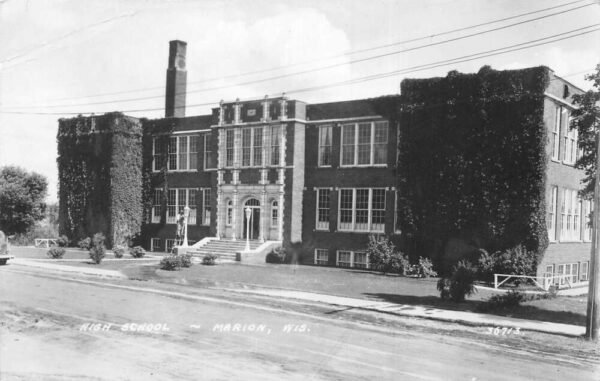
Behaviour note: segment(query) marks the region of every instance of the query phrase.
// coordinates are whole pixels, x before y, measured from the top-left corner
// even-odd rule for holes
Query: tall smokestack
[[[183,41],[174,40],[169,43],[169,56],[166,80],[165,117],[184,117],[185,115],[187,73],[186,68],[186,51],[187,43]]]

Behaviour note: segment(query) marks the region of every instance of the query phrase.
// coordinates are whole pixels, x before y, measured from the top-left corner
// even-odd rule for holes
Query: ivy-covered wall
[[[59,234],[65,234],[74,242],[98,232],[105,234],[108,246],[127,243],[139,236],[142,219],[142,132],[140,120],[117,113],[110,113],[101,116],[81,117],[59,120],[59,127],[57,137],[58,148],[59,194]]]
[[[450,264],[449,252],[459,241],[464,255],[469,249],[483,248],[491,252],[521,244],[538,255],[538,260],[548,245],[545,221],[545,172],[547,156],[545,150],[547,134],[543,119],[544,91],[548,84],[549,73],[546,66],[521,70],[496,71],[484,66],[477,74],[448,73],[447,78],[407,79],[401,83],[401,118],[398,149],[398,224],[408,242],[407,251],[421,254],[426,253],[444,267]]]

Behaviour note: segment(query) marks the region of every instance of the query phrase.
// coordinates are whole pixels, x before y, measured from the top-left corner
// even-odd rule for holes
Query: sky
[[[591,85],[583,79],[600,61],[600,0],[242,0],[0,0],[0,166],[17,165],[46,176],[49,183],[47,202],[57,202],[56,136],[59,119],[82,114],[122,111],[131,116],[155,118],[164,117],[164,93],[169,41],[176,39],[187,41],[187,116],[206,114],[222,100],[250,99],[282,95],[312,103],[347,100],[399,93],[401,79],[445,76],[448,71],[475,72],[484,64],[500,70],[544,65],[586,91]]]

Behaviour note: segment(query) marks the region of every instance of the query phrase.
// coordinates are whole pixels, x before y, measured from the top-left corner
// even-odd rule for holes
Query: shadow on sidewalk
[[[466,300],[465,302],[457,303],[434,296],[419,296],[381,293],[365,293],[364,295],[370,299],[400,304],[415,305],[439,309],[480,313],[486,313],[492,315],[558,323],[569,324],[581,326],[585,326],[585,315],[569,311],[544,309],[530,304],[536,302],[527,302],[516,307],[496,310],[492,312],[484,312],[479,309],[486,303],[482,301]]]

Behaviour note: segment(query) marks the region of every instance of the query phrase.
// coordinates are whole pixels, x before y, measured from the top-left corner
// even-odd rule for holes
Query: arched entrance
[[[243,238],[246,239],[249,233],[249,239],[253,240],[255,239],[259,239],[260,235],[260,202],[256,199],[253,198],[246,201],[243,208],[242,213],[244,223],[243,224]],[[246,216],[246,209],[250,207],[250,215],[249,222]],[[248,227],[248,222],[249,224],[249,230]]]

